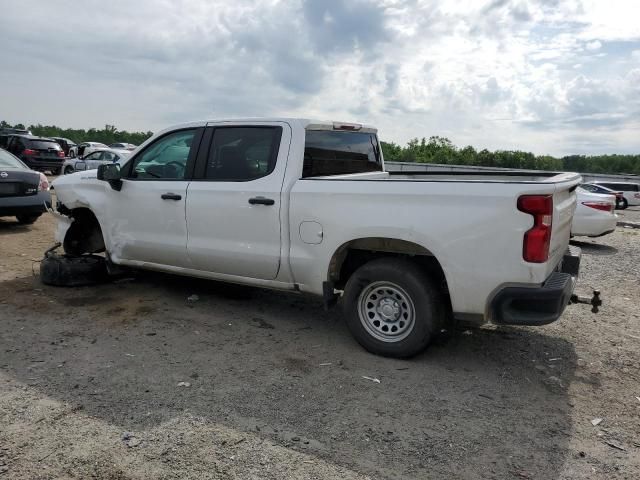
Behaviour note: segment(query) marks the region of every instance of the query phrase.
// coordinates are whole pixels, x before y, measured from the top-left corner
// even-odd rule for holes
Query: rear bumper
[[[615,230],[618,218],[617,215],[601,212],[601,214],[579,217],[574,217],[571,234],[574,236],[578,236],[599,237],[611,233]]]
[[[44,213],[46,211],[45,202],[49,205],[51,204],[51,197],[49,191],[41,191],[35,195],[12,197],[0,197],[0,217],[5,216],[28,215],[32,215]]]
[[[551,274],[542,285],[537,287],[519,286],[510,286],[502,288],[493,298],[490,305],[490,317],[492,322],[497,324],[518,325],[544,325],[556,321],[562,314],[571,297],[578,277],[581,253],[579,248],[571,246],[567,250],[558,269]]]
[[[42,170],[57,169],[62,167],[65,159],[63,158],[53,159],[55,158],[47,159],[35,159],[21,158],[24,163],[32,169],[37,170]]]

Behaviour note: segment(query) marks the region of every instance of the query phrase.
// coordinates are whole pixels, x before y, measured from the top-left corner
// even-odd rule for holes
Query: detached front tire
[[[402,358],[414,356],[424,350],[441,328],[444,322],[445,310],[442,295],[427,274],[414,263],[408,260],[389,257],[371,261],[359,268],[349,279],[344,290],[344,310],[348,327],[355,339],[370,352],[384,356]]]
[[[107,281],[108,277],[106,262],[105,258],[97,255],[83,255],[79,256],[59,255],[52,253],[47,253],[40,265],[40,273],[41,281],[47,285],[72,287],[77,286],[93,285]]]

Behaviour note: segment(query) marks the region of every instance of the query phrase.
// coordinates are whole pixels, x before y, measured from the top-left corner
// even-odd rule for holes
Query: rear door
[[[281,232],[280,218],[281,194],[289,146],[291,141],[291,130],[288,124],[279,122],[236,123],[232,126],[221,124],[209,124],[198,160],[195,177],[188,187],[187,200],[188,255],[193,269],[210,272],[261,279],[275,279],[280,266]]]

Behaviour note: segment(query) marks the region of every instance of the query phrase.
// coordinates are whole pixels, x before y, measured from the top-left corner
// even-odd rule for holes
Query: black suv
[[[61,137],[52,137],[52,139],[56,141],[61,147],[65,155],[65,156],[69,157],[69,152],[71,148],[77,145],[76,143],[71,140],[67,138]]]
[[[54,140],[50,138],[29,136],[25,135],[13,135],[9,139],[6,149],[16,156],[32,169],[42,171],[47,170],[56,175],[61,173],[65,155],[60,145]]]

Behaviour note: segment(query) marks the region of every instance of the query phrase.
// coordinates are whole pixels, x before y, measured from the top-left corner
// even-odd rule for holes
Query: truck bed
[[[574,181],[580,178],[580,174],[574,173],[541,171],[535,172],[514,170],[502,172],[429,172],[419,171],[413,172],[409,171],[395,172],[375,172],[359,174],[339,175],[320,177],[312,177],[306,179],[340,180],[374,180],[397,181],[443,182],[502,183],[532,184],[541,183],[546,184],[561,183],[569,181]]]

